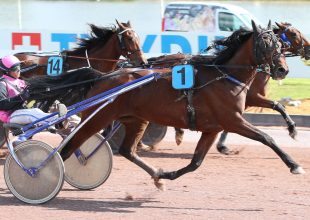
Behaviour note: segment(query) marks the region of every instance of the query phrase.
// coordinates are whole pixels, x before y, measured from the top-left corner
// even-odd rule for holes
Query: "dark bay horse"
[[[188,104],[186,99],[180,99],[181,93],[171,87],[171,68],[149,69],[122,69],[112,72],[113,76],[92,86],[87,95],[89,97],[151,73],[156,73],[162,75],[157,81],[140,87],[119,96],[115,101],[99,112],[84,125],[64,147],[60,153],[64,160],[70,157],[77,147],[91,136],[115,120],[120,120],[125,126],[126,131],[124,140],[119,151],[122,155],[143,169],[154,178],[155,184],[159,184],[159,179],[175,179],[184,174],[195,170],[200,166],[204,158],[220,131],[225,130],[230,131],[260,142],[271,147],[290,169],[292,173],[299,174],[305,171],[288,155],[280,149],[271,137],[253,126],[243,118],[242,114],[245,108],[246,95],[249,87],[252,83],[256,74],[263,74],[257,71],[266,71],[270,68],[270,73],[274,79],[283,79],[288,72],[285,58],[280,52],[281,44],[270,28],[262,29],[253,23],[253,32],[241,30],[235,32],[226,40],[221,43],[227,48],[220,52],[212,62],[201,56],[193,56],[189,61],[194,67],[196,71],[194,92],[192,104],[196,111],[194,124],[195,130],[203,132],[201,136],[190,164],[184,168],[171,172],[164,172],[151,166],[136,154],[136,146],[141,137],[148,121],[164,125],[185,128],[189,128],[188,115],[186,109]],[[83,112],[82,120],[94,111],[96,106]],[[238,68],[229,68],[233,66]]]
[[[65,160],[73,153],[75,149],[89,137],[113,121],[119,119],[124,123],[126,130],[125,138],[119,150],[120,154],[139,166],[152,176],[157,181],[161,179],[174,179],[188,172],[193,171],[199,167],[219,132],[223,130],[234,132],[262,143],[272,148],[290,169],[292,173],[304,173],[303,169],[288,155],[280,149],[271,137],[253,126],[242,117],[245,106],[247,87],[251,85],[256,75],[259,69],[267,70],[267,63],[271,68],[272,78],[279,79],[284,78],[288,71],[285,60],[280,50],[280,43],[269,27],[267,30],[258,28],[253,22],[253,32],[239,30],[221,44],[226,47],[212,62],[205,61],[203,57],[192,57],[191,62],[197,71],[196,76],[195,93],[193,99],[193,105],[196,110],[195,130],[202,131],[202,135],[199,141],[192,159],[189,165],[179,170],[171,172],[163,172],[147,164],[136,153],[135,148],[143,133],[146,125],[145,121],[151,121],[159,124],[184,128],[189,128],[188,119],[186,109],[187,103],[185,99],[177,101],[181,93],[171,88],[171,77],[167,77],[166,73],[170,73],[171,69],[157,69],[141,71],[124,70],[118,70],[119,75],[96,84],[90,91],[88,96],[92,96],[151,72],[159,73],[164,76],[155,82],[129,92],[118,97],[111,105],[99,112],[79,130],[61,151],[61,155]],[[94,108],[83,112],[83,119],[92,112]],[[226,79],[227,74],[237,80],[233,82]],[[228,69],[232,65],[239,65],[240,69]],[[208,66],[204,64],[214,64],[214,66]]]
[[[288,126],[289,134],[294,139],[297,133],[295,123],[287,113],[284,106],[280,103],[276,101],[271,100],[266,97],[267,89],[267,84],[270,78],[268,75],[263,75],[261,74],[256,76],[256,77],[248,92],[246,100],[246,107],[250,107],[253,106],[273,109],[281,114],[286,122]],[[287,49],[286,50],[296,56],[300,56],[303,58],[310,59],[310,50],[306,48],[310,48],[310,43],[302,33],[290,24],[286,23],[279,23],[275,22],[279,29],[274,29],[274,31],[277,35],[282,37],[287,45]],[[228,132],[224,131],[221,135],[219,141],[216,146],[219,152],[223,154],[234,154],[235,152],[230,150],[225,144],[225,140],[227,139]]]
[[[297,133],[295,123],[287,113],[284,106],[282,104],[272,100],[269,100],[266,96],[267,90],[267,86],[270,76],[266,74],[257,74],[257,75],[250,88],[247,95],[246,102],[246,107],[250,107],[252,106],[268,108],[273,109],[281,114],[286,122],[288,127],[289,133],[292,138],[296,138],[295,137]],[[280,37],[284,38],[286,46],[283,52],[290,52],[289,56],[300,56],[306,59],[310,59],[310,50],[306,48],[310,48],[310,43],[302,33],[298,30],[288,23],[279,23],[275,22],[278,28],[273,28],[274,33]],[[150,60],[149,64],[153,64],[154,66],[172,64],[173,62],[180,63],[185,61],[188,59],[188,55],[177,54],[175,55],[163,56],[158,58],[154,58]],[[235,151],[230,151],[228,147],[224,143],[227,137],[227,132],[223,131],[217,144],[217,148],[220,153],[227,154],[233,154]],[[176,141],[179,146],[183,138],[184,131],[179,128],[175,128],[176,132]]]
[[[130,22],[125,23],[121,23],[116,20],[118,27],[101,27],[91,24],[90,25],[91,30],[89,39],[79,39],[78,46],[76,49],[62,51],[60,54],[64,60],[64,70],[76,69],[76,68],[89,66],[102,72],[108,72],[115,69],[121,55],[131,61],[134,65],[138,66],[146,63],[147,61],[140,46],[140,40],[136,32],[132,28]],[[19,53],[14,55],[25,63],[26,67],[35,64],[39,66],[31,71],[24,72],[22,75],[23,78],[28,78],[34,75],[46,75],[47,63],[49,56],[39,56],[39,54],[33,53]]]

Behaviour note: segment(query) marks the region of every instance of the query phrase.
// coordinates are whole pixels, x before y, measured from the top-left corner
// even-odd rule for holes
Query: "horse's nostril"
[[[288,70],[284,69],[286,68],[280,67],[278,69],[278,73],[283,74],[284,75],[285,73],[285,75],[288,74]]]

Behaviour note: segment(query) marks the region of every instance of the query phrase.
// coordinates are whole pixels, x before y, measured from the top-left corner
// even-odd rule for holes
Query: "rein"
[[[65,58],[72,58],[84,60],[92,60],[103,61],[112,62],[125,61],[128,59],[113,59],[97,58],[92,58],[81,56],[77,56],[67,55],[63,52],[61,52],[60,55]],[[27,59],[22,61],[20,62],[33,61],[36,59]],[[44,56],[33,54],[31,54],[31,56],[40,57],[44,57]],[[40,64],[40,65],[37,66],[47,66],[47,64],[44,65]],[[51,56],[49,55],[45,56],[47,57]]]
[[[77,56],[66,55],[65,57],[75,58],[75,59],[90,60],[104,61],[113,62],[124,61],[128,59],[112,59],[96,58],[91,58],[87,57]]]
[[[67,84],[65,85],[50,87],[45,88],[40,91],[32,92],[29,93],[34,94],[39,94],[43,92],[49,92],[59,90],[61,89],[73,87],[79,85],[88,84],[90,83],[99,81],[107,79],[111,77],[126,74],[121,72],[114,73],[116,72],[110,72],[105,75],[101,76],[97,78],[86,80],[74,83]],[[89,67],[82,67],[82,68],[71,70],[66,73],[68,73],[83,69],[92,69]]]
[[[90,65],[89,61],[91,60],[100,61],[115,62],[124,61],[128,60],[128,55],[134,54],[137,52],[142,51],[139,49],[132,51],[126,51],[125,55],[123,56],[127,59],[115,59],[97,58],[89,58],[87,54],[87,50],[86,48],[85,53],[86,57],[82,56],[67,55],[66,52],[60,52],[58,55],[62,56],[64,59],[69,58],[79,59],[83,60],[87,60],[88,63],[90,67]],[[126,48],[126,47],[123,40],[123,33],[127,32],[128,31],[135,31],[131,28],[127,28],[117,33],[118,38],[120,47],[122,51],[127,49]],[[29,55],[36,57],[44,57],[44,54],[43,56],[39,54],[32,53]],[[27,59],[21,62],[28,61],[32,61],[36,59]],[[51,54],[47,54],[46,57],[51,56]],[[41,65],[42,67],[48,65]]]
[[[269,75],[270,73],[270,69],[268,66],[262,65],[257,65],[256,67],[251,65],[231,65],[219,64],[221,65],[213,64],[200,64],[198,65],[209,67],[213,67],[217,69],[217,71],[221,73],[222,75],[198,87],[194,87],[193,89],[196,90],[200,89],[214,82],[222,79],[226,79],[236,84],[249,90],[249,88],[248,83],[244,83],[240,81],[234,77],[228,74],[223,72],[220,68],[220,67],[229,68],[242,69],[246,69],[255,70],[256,68],[255,74],[251,77],[249,81],[255,77],[256,73],[260,72],[265,73]]]

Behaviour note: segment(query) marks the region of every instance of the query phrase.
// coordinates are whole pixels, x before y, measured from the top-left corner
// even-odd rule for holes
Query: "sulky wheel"
[[[25,172],[15,161],[11,155],[7,157],[4,168],[4,177],[7,186],[14,196],[25,203],[34,204],[39,204],[44,203],[54,198],[58,194],[62,187],[64,182],[64,165],[60,155],[56,152],[45,165],[38,172],[33,178]],[[26,168],[36,167],[43,161],[44,161],[53,150],[53,148],[47,144],[36,140],[29,140],[16,145],[15,152],[19,159]]]
[[[143,136],[142,141],[143,143],[149,146],[154,146],[160,142],[161,142],[164,137],[165,137],[167,130],[167,126],[165,126],[153,123],[149,123],[148,127],[147,127]]]
[[[65,175],[65,180],[71,185],[79,189],[86,190],[92,189],[98,187],[104,183],[108,178],[110,174],[112,169],[113,155],[109,145],[106,141],[92,156],[85,161],[85,164],[80,163],[80,162],[74,153],[65,162],[65,166],[66,170]],[[86,141],[83,144],[80,148],[80,150],[85,157],[88,157],[93,151],[102,141],[104,138],[99,134],[95,134]]]
[[[1,121],[0,124],[0,148],[2,148],[6,141],[5,136],[8,136],[8,129],[7,129],[3,127],[3,123]]]
[[[154,146],[160,142],[164,137],[166,134],[167,130],[167,126],[165,126],[153,123],[149,123],[149,124],[146,129],[144,134],[142,140],[143,143],[149,146]],[[113,152],[117,153],[122,142],[125,136],[125,128],[123,124],[121,124],[121,126],[109,140],[109,142],[113,151]]]

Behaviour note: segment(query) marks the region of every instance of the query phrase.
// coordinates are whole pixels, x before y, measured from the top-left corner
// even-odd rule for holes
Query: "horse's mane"
[[[77,41],[78,47],[75,48],[69,51],[73,52],[77,52],[75,53],[83,52],[99,44],[104,45],[117,30],[117,29],[114,25],[109,27],[100,27],[93,24],[89,24],[90,28],[91,29],[89,38],[78,38],[78,43]]]
[[[277,26],[272,26],[272,29],[275,34],[279,34],[278,33],[280,30],[281,29]],[[292,26],[292,24],[287,22],[281,22],[281,24],[287,27]]]
[[[101,72],[90,68],[83,68],[75,70],[66,72],[59,76],[50,76],[46,75],[42,76],[36,76],[26,79],[28,87],[27,87],[30,93],[30,99],[41,101],[47,101],[52,102],[58,99],[68,105],[75,103],[85,98],[85,96],[88,91],[94,84],[96,79],[102,78]],[[76,83],[85,81],[90,80],[91,82],[80,84],[74,84]],[[47,88],[50,88],[49,92]]]
[[[244,43],[249,39],[253,32],[248,30],[242,29],[240,29],[232,33],[229,37],[217,40],[215,40],[211,46],[207,48],[207,51],[213,49],[214,51],[214,57],[213,55],[211,59],[210,56],[200,55],[193,56],[192,61],[194,63],[202,63],[211,64],[209,63],[218,64],[222,64],[226,62],[237,52],[240,47]]]

